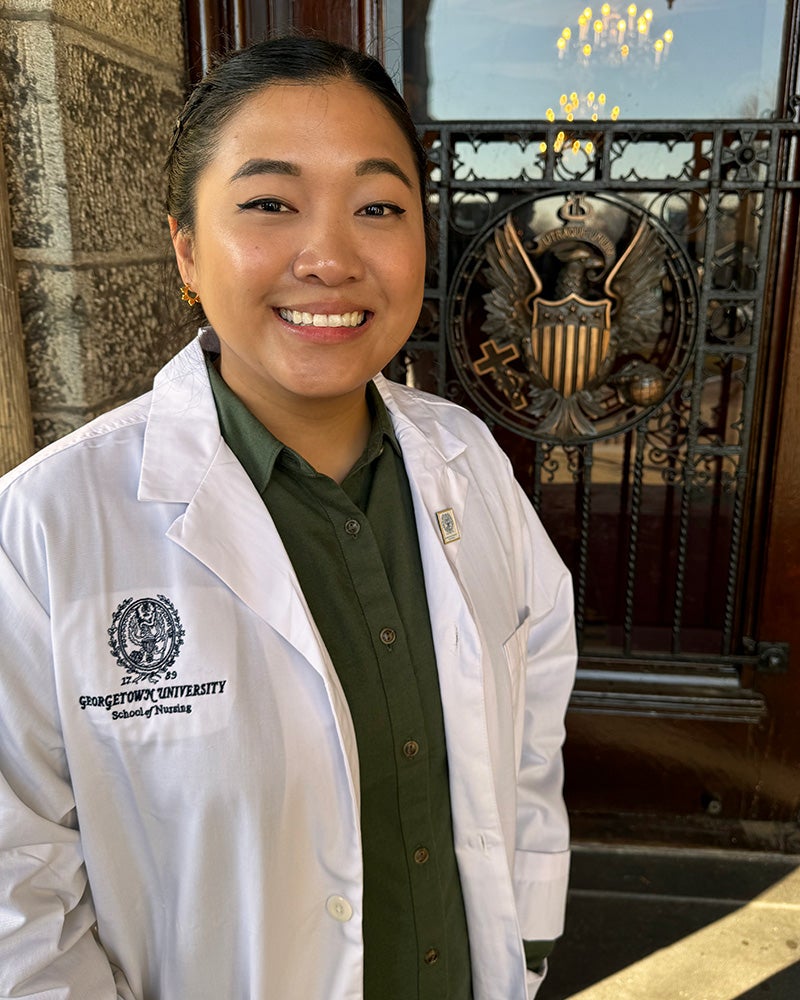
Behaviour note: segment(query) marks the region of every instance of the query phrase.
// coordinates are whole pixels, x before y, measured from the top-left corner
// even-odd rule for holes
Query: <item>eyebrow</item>
[[[399,166],[395,161],[387,158],[372,158],[360,162],[357,166],[355,172],[356,176],[363,176],[384,173],[388,173],[396,177],[411,190],[413,190],[413,184],[407,175]]]
[[[260,158],[252,158],[239,167],[230,179],[230,184],[243,178],[265,174],[276,174],[288,176],[301,176],[300,167],[288,161]],[[409,190],[413,190],[413,183],[396,162],[387,158],[370,158],[358,163],[355,170],[356,177],[387,173],[398,178]]]
[[[293,176],[300,176],[300,170],[298,166],[287,161],[261,158],[252,158],[239,167],[230,179],[230,184],[239,179],[264,174],[277,174]]]

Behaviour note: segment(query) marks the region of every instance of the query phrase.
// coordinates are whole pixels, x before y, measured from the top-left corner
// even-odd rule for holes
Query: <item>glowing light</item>
[[[604,3],[601,8],[601,13],[603,17],[608,17],[611,12],[611,5],[608,3]]]
[[[667,44],[669,44],[673,41],[674,37],[674,33],[671,29],[667,29],[664,33],[664,39]]]
[[[588,140],[585,144],[585,149],[588,155],[589,154],[593,153],[594,149],[594,145],[592,141]]]
[[[568,99],[566,94],[562,94],[559,99],[559,102],[562,107],[566,104]]]
[[[637,22],[637,29],[640,34],[647,34],[649,27],[649,23],[644,17],[640,17]]]
[[[630,52],[630,47],[626,44],[621,47],[620,51],[623,58],[627,58]]]
[[[579,97],[577,92],[573,91],[570,95],[570,100],[576,107],[579,103]]]
[[[540,153],[545,154],[547,151],[547,143],[543,141],[539,143],[539,149]]]
[[[637,13],[637,8],[636,4],[630,4],[628,8],[627,7],[627,12],[631,18],[636,17]]]
[[[580,140],[575,140],[572,144],[572,151],[575,155],[580,151],[581,145]]]
[[[604,106],[606,102],[607,98],[605,93],[600,93],[598,97],[598,103],[602,106]]]
[[[567,43],[566,39],[560,36],[556,43],[558,50],[562,51],[566,49]]]
[[[620,19],[617,24],[617,28],[620,34],[620,35],[624,35],[626,30],[627,24],[624,20]]]
[[[574,120],[574,116],[572,112],[568,112],[566,116],[566,120],[569,122],[573,122]]]
[[[567,40],[571,40],[571,30],[569,27],[565,27],[562,32],[562,37]]]
[[[611,112],[611,116],[610,116],[613,121],[616,121],[619,116],[620,112],[619,106],[614,106]]]
[[[643,14],[644,18],[649,22],[653,20],[653,12],[651,8],[646,8]]]
[[[658,39],[654,44],[655,51],[661,53],[664,49],[664,39]]]
[[[546,117],[548,121],[553,122],[555,119],[555,113],[552,108],[548,108],[546,112]]]
[[[584,10],[583,13],[587,20],[591,20],[593,12],[592,8],[587,6]]]
[[[602,21],[598,19],[593,24],[594,31],[601,34],[604,28],[604,25]]]
[[[588,91],[586,99],[589,104],[593,104],[595,100],[595,96],[596,96],[594,91]]]
[[[589,57],[592,51],[592,46],[588,43],[583,46],[582,52],[584,56]]]

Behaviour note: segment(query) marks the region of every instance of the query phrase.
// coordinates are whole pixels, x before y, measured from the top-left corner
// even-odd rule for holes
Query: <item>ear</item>
[[[183,281],[196,291],[198,290],[196,284],[196,271],[192,238],[188,231],[180,228],[177,220],[173,216],[168,216],[168,222],[179,271]]]

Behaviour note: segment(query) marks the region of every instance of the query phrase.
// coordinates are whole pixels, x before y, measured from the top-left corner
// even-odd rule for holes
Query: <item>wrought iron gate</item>
[[[760,423],[760,394],[770,343],[771,246],[778,216],[800,187],[793,177],[800,126],[786,121],[759,120],[734,122],[434,123],[421,125],[434,166],[430,184],[440,227],[420,323],[392,375],[470,406],[488,422],[514,461],[517,474],[573,571],[582,660],[573,710],[754,722],[765,706],[748,681],[754,669],[782,670],[787,657],[780,644],[760,643],[744,634],[741,596],[750,553],[754,447]]]

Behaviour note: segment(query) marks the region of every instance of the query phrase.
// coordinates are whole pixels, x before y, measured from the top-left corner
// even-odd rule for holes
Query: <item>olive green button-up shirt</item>
[[[354,726],[359,757],[364,878],[363,915],[365,1000],[468,1000],[472,997],[470,959],[465,911],[454,850],[444,729],[436,663],[412,502],[402,455],[382,399],[372,383],[367,388],[373,427],[365,450],[341,485],[314,470],[302,457],[278,441],[244,406],[209,363],[209,372],[223,437],[246,470],[272,516],[345,693]]]

